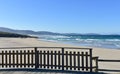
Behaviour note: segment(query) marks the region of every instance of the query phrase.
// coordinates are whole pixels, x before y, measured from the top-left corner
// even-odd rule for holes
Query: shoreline
[[[34,38],[0,38],[0,48],[9,47],[72,47],[87,48],[92,48],[93,50],[93,56],[98,56],[100,60],[101,59],[105,59],[108,60],[106,59],[111,60],[120,60],[120,56],[119,58],[120,54],[120,50],[112,49],[100,48],[90,47],[80,46],[76,46],[68,44],[64,44],[56,42],[45,41]],[[116,62],[118,63],[114,62],[105,63],[107,62],[105,62],[101,63],[100,61],[99,66],[99,68],[102,69],[118,70],[120,69],[120,62]],[[118,73],[120,73],[120,72],[116,72]],[[111,72],[114,73],[115,73],[115,72]]]
[[[88,48],[97,48],[101,49],[114,50],[120,50],[120,48],[111,48],[99,47],[95,46],[97,47],[93,46],[83,46],[78,44],[66,42],[61,42],[63,41],[59,42],[61,41],[52,41],[40,39],[39,38],[36,40],[41,41],[53,43],[61,44],[68,45],[76,47],[81,47],[85,48],[83,47]]]
[[[91,48],[96,51],[96,50],[100,50],[113,51],[120,51],[120,50],[116,49],[101,48],[97,47],[93,47],[81,46],[75,45],[64,43],[56,42],[46,41],[34,38],[0,38],[0,48],[9,47],[72,47],[85,48]]]
[[[96,48],[100,48],[113,49],[120,49],[118,42],[114,42],[115,41],[117,40],[115,39],[116,40],[112,39],[114,40],[109,39],[105,39],[105,41],[103,40],[99,39],[101,40],[97,39],[87,39],[86,40],[88,40],[88,42],[86,42],[85,39],[82,39],[84,41],[80,42],[82,41],[78,42],[80,41],[77,39],[78,41],[70,41],[70,39],[68,40],[63,41],[65,40],[59,40],[59,38],[54,40],[55,39],[53,39],[51,38],[50,40],[45,38],[40,39],[42,38],[38,38],[39,40],[51,42],[57,42],[63,44],[67,44],[77,46],[91,47]],[[90,44],[89,41],[89,40],[90,40]],[[91,41],[91,40],[92,40],[92,44]],[[95,44],[94,41],[94,40],[95,40]],[[54,36],[52,37],[54,38]],[[100,42],[98,42],[99,40]],[[112,40],[113,42],[111,42]],[[98,40],[98,41],[97,42],[97,40]],[[103,41],[103,44],[102,42]],[[110,41],[110,42],[109,43],[109,41]]]

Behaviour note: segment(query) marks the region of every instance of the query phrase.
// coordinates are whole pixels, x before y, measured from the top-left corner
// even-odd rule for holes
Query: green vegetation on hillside
[[[3,32],[0,31],[0,37],[14,37],[27,38],[38,38],[36,37],[25,35],[17,34],[15,33]]]

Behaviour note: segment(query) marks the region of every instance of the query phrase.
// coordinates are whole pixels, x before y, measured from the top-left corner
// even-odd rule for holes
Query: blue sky
[[[120,0],[0,0],[0,27],[6,27],[14,29],[21,29],[25,30],[25,29],[29,30],[42,31],[47,31],[65,33],[70,33],[68,32],[77,33],[119,33],[120,35]]]

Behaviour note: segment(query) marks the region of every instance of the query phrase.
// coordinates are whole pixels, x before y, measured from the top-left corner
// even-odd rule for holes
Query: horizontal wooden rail
[[[62,49],[60,48],[69,49],[67,50],[72,49],[81,49],[88,50],[93,48],[86,48],[74,47],[7,47],[5,48],[0,48],[1,49],[18,49],[31,48],[50,48],[48,49],[52,48],[56,49],[54,48],[59,48]]]
[[[104,59],[100,59],[97,61],[102,62],[120,62],[120,60],[114,60]]]

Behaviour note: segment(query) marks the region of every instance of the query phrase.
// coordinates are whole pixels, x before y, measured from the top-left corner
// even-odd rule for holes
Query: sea
[[[96,47],[103,48],[116,49],[120,49],[120,35],[40,35],[38,36],[40,40],[49,41],[62,43],[75,45],[77,46],[81,46]]]

